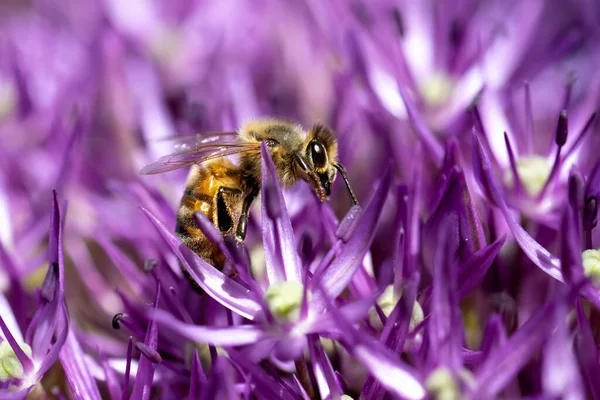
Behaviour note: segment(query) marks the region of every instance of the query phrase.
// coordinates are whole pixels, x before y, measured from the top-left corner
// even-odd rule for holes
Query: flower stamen
[[[302,283],[295,281],[285,281],[270,285],[265,293],[264,298],[272,314],[280,321],[288,322],[297,321],[300,315],[301,308],[304,290]]]
[[[8,342],[7,340],[0,343],[0,381],[5,381],[10,378],[22,379],[24,376],[24,369],[15,352]],[[32,356],[32,348],[26,343],[18,343],[19,347],[23,350],[26,355],[30,357]]]

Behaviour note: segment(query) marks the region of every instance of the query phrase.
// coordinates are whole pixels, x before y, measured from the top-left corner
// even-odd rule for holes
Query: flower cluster
[[[596,228],[600,190],[600,6],[593,1],[409,1],[279,1],[107,0],[35,1],[0,3],[0,399],[49,398],[98,399],[366,399],[600,399],[600,239]],[[329,125],[337,136],[339,157],[361,205],[353,205],[338,177],[329,203],[321,203],[306,182],[284,190],[267,145],[260,146],[260,199],[251,206],[245,242],[225,235],[200,211],[194,215],[198,229],[226,256],[226,268],[219,270],[185,246],[175,233],[177,206],[185,186],[185,169],[148,177],[138,174],[141,167],[175,150],[172,139],[181,143],[199,132],[233,132],[247,120],[273,116],[309,126],[317,121]]]

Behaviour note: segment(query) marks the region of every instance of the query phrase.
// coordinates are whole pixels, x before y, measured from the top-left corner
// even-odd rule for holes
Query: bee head
[[[319,124],[315,124],[308,133],[308,138],[306,148],[302,151],[296,152],[296,160],[304,180],[308,182],[316,193],[321,202],[327,202],[331,193],[331,187],[339,170],[342,175],[349,191],[355,204],[357,204],[356,199],[350,187],[343,169],[337,162],[337,142],[331,129]]]

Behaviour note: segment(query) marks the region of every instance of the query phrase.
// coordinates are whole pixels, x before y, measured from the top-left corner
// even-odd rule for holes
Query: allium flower
[[[121,399],[386,399],[599,399],[600,241],[597,225],[600,190],[599,124],[597,114],[600,103],[600,6],[591,0],[519,1],[302,1],[61,1],[0,2],[0,398]],[[185,246],[174,232],[178,202],[184,190],[185,170],[148,177],[137,174],[140,167],[174,150],[173,136],[192,144],[195,133],[232,131],[251,118],[282,117],[308,126],[316,121],[331,126],[338,140],[338,154],[361,205],[353,207],[339,178],[329,202],[322,205],[305,182],[283,191],[267,147],[261,147],[261,196],[251,208],[245,242],[226,237],[202,214],[195,215],[198,228],[227,256],[221,272]],[[181,268],[204,293],[197,293]]]

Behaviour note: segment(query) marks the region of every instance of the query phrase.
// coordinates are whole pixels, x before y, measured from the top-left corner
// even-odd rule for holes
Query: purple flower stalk
[[[37,398],[78,399],[433,399],[600,399],[599,325],[600,321],[600,239],[597,226],[600,191],[600,124],[597,117],[600,100],[600,7],[593,1],[376,1],[126,1],[34,2],[1,3],[0,9],[0,399]],[[195,134],[233,132],[250,119],[281,118],[308,126],[318,121],[331,127],[338,142],[338,155],[361,206],[352,204],[340,179],[332,185],[330,202],[321,204],[307,183],[284,189],[268,146],[261,145],[260,196],[251,206],[244,242],[224,234],[200,211],[193,215],[198,228],[226,257],[221,271],[187,248],[174,233],[179,201],[185,189],[185,169],[148,177],[137,173],[143,165],[200,140]]]

